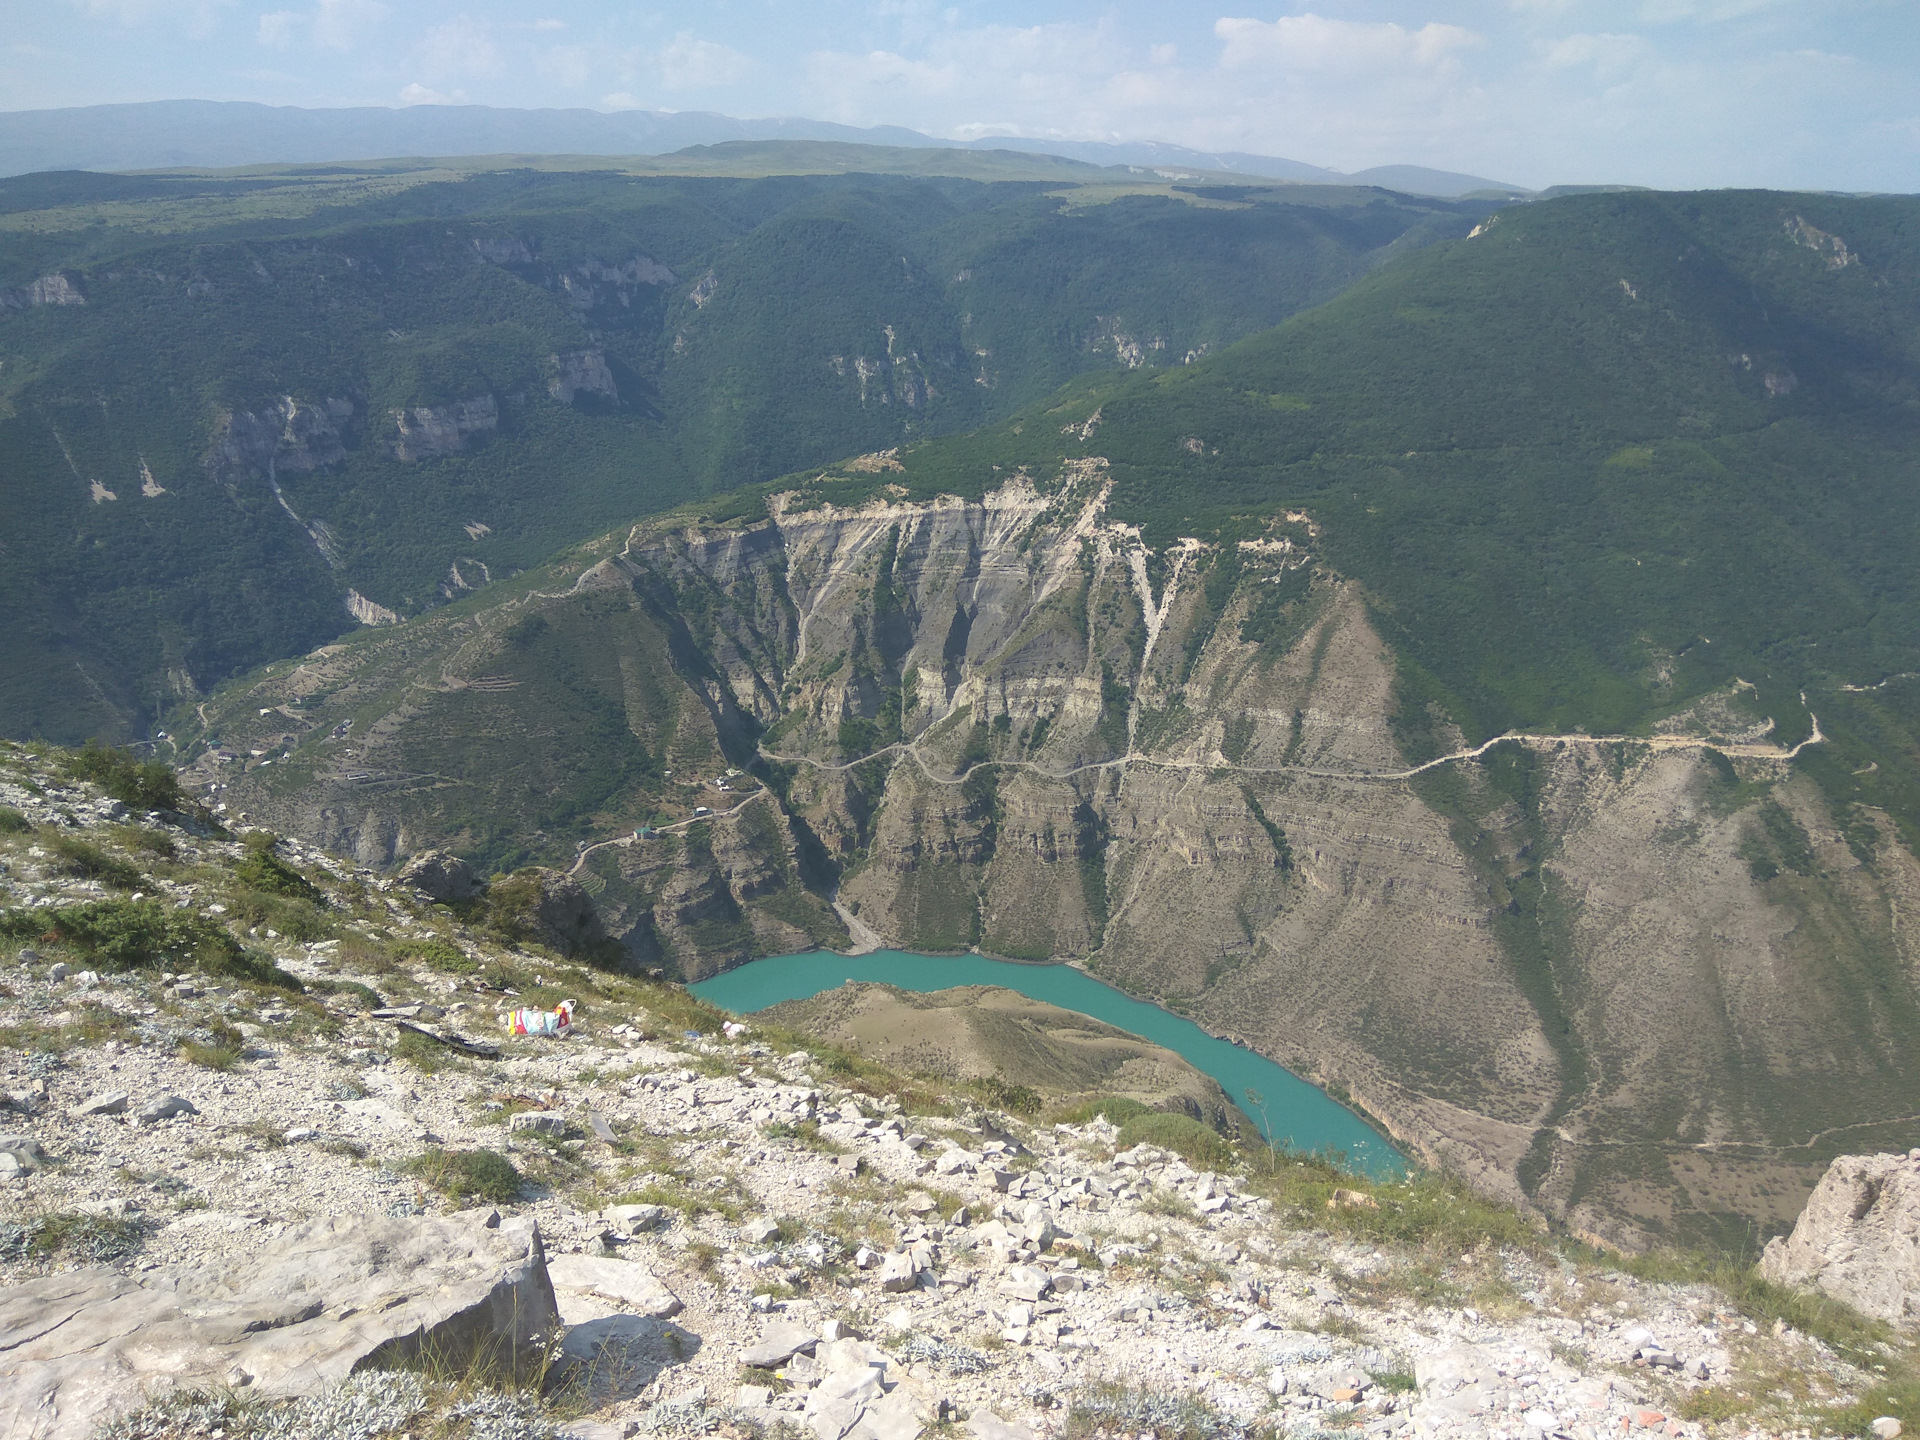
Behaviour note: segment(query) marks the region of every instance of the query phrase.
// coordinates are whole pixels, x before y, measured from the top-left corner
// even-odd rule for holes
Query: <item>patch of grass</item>
[[[263,1118],[258,1118],[235,1128],[240,1132],[269,1149],[285,1148],[286,1140],[282,1128],[273,1121]]]
[[[1211,1170],[1225,1170],[1233,1167],[1236,1157],[1233,1145],[1211,1128],[1187,1115],[1167,1112],[1149,1112],[1132,1117],[1122,1125],[1118,1143],[1123,1150],[1144,1143],[1176,1153],[1192,1165]]]
[[[1753,1265],[1736,1257],[1676,1249],[1659,1249],[1616,1262],[1620,1268],[1643,1280],[1672,1284],[1706,1284],[1720,1291],[1738,1311],[1763,1327],[1779,1321],[1822,1342],[1855,1364],[1869,1367],[1883,1362],[1886,1346],[1895,1337],[1892,1328],[1823,1293],[1780,1286],[1764,1279]]]
[[[34,827],[26,815],[15,808],[0,806],[0,834],[18,834],[31,833]]]
[[[223,1072],[233,1070],[244,1056],[245,1043],[243,1035],[231,1027],[216,1021],[211,1023],[198,1033],[183,1039],[178,1046],[177,1052],[180,1058],[197,1066]]]
[[[1276,1155],[1271,1167],[1255,1167],[1246,1179],[1249,1192],[1273,1201],[1276,1223],[1323,1228],[1372,1242],[1423,1246],[1452,1259],[1484,1247],[1539,1252],[1547,1238],[1535,1224],[1517,1211],[1480,1196],[1459,1179],[1424,1170],[1399,1183],[1377,1183],[1352,1174],[1320,1157]],[[1335,1203],[1335,1191],[1373,1201],[1372,1205]]]
[[[314,1148],[324,1153],[352,1160],[364,1160],[369,1152],[365,1145],[357,1141],[341,1138],[328,1138],[316,1142]]]
[[[1872,1420],[1884,1416],[1891,1416],[1902,1421],[1903,1431],[1910,1432],[1920,1423],[1920,1376],[1910,1374],[1874,1386],[1851,1405],[1835,1409],[1823,1417],[1825,1425],[1843,1434],[1867,1437]]]
[[[1124,1385],[1114,1382],[1097,1382],[1081,1392],[1070,1409],[1065,1430],[1066,1440],[1088,1440],[1097,1429],[1134,1435],[1151,1435],[1157,1440],[1244,1440],[1251,1435],[1271,1433],[1270,1425],[1252,1424],[1220,1412],[1196,1396],[1163,1389]],[[1328,1415],[1317,1417],[1325,1425]]]
[[[1091,1099],[1054,1112],[1049,1118],[1054,1122],[1079,1125],[1100,1118],[1122,1126],[1133,1119],[1154,1113],[1150,1107],[1139,1101],[1126,1097],[1108,1096]]]
[[[137,850],[166,859],[175,859],[178,855],[178,848],[173,839],[164,833],[136,825],[123,824],[112,827],[111,832],[118,842],[130,849]]]
[[[45,843],[64,873],[86,879],[98,880],[112,888],[127,890],[138,889],[144,877],[137,867],[82,838],[62,832],[54,832],[46,837]]]
[[[396,955],[400,960],[417,962],[439,972],[458,975],[471,975],[479,968],[478,964],[451,942],[438,938],[422,941],[409,942],[397,948]]]
[[[0,1260],[11,1262],[48,1259],[56,1255],[97,1263],[114,1260],[136,1251],[143,1240],[143,1229],[137,1220],[77,1211],[55,1211],[15,1221],[0,1221]]]
[[[433,1146],[406,1163],[404,1170],[456,1202],[482,1201],[496,1204],[509,1203],[519,1196],[523,1182],[521,1174],[505,1156],[486,1148],[455,1152]]]
[[[412,1031],[402,1031],[392,1047],[392,1052],[395,1057],[406,1061],[424,1074],[432,1075],[466,1068],[466,1061],[449,1047],[425,1035]]]
[[[968,1082],[966,1087],[991,1107],[1022,1116],[1037,1116],[1043,1107],[1043,1099],[1038,1092],[1027,1086],[1007,1081],[996,1075],[975,1079]]]

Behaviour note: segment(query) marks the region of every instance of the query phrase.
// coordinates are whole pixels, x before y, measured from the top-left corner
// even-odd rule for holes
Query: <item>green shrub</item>
[[[267,894],[304,900],[317,905],[324,904],[324,897],[316,887],[275,853],[278,838],[270,833],[255,831],[245,838],[243,856],[234,868],[234,874],[247,888]]]
[[[1207,1125],[1184,1114],[1165,1112],[1148,1112],[1123,1123],[1119,1140],[1120,1148],[1127,1148],[1146,1143],[1178,1154],[1190,1164],[1206,1169],[1220,1170],[1232,1167],[1236,1155],[1231,1144]]]
[[[136,889],[142,884],[143,876],[136,867],[80,837],[56,831],[46,838],[47,847],[60,862],[60,867],[65,873],[99,881],[118,889]]]
[[[28,818],[19,810],[8,807],[0,806],[0,834],[10,834],[29,833],[34,828]]]
[[[396,950],[397,959],[420,962],[434,970],[450,974],[471,975],[478,969],[477,963],[449,941],[438,939],[405,943]]]
[[[1138,1117],[1155,1113],[1144,1103],[1127,1097],[1107,1096],[1082,1102],[1059,1111],[1054,1117],[1058,1123],[1084,1124],[1096,1118],[1102,1118],[1121,1126]]]
[[[481,1201],[492,1203],[509,1203],[518,1197],[523,1182],[521,1174],[505,1156],[486,1148],[453,1152],[435,1146],[424,1151],[405,1166],[405,1170],[456,1202]]]
[[[227,931],[209,919],[157,899],[105,900],[58,908],[23,908],[0,911],[0,934],[23,940],[37,940],[69,947],[91,963],[107,969],[186,969],[196,966],[206,973],[298,992],[301,984],[263,955],[245,950]]]
[[[333,934],[337,927],[334,919],[325,909],[309,900],[244,888],[230,892],[227,901],[231,918],[250,927],[265,926],[297,941],[308,942],[325,938]]]
[[[989,1105],[1010,1113],[1028,1116],[1038,1115],[1044,1103],[1039,1093],[1030,1087],[1006,1081],[998,1076],[988,1076],[968,1082],[968,1087]]]
[[[173,811],[181,808],[182,798],[177,777],[170,768],[158,760],[140,761],[125,751],[89,742],[82,750],[68,753],[59,763],[69,775],[94,784],[109,795],[136,811]]]

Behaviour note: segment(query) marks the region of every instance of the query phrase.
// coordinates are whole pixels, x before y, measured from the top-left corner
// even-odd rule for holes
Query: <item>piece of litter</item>
[[[529,1008],[515,1009],[502,1017],[509,1035],[564,1037],[571,1032],[573,1008],[576,1002],[570,1000],[561,1002],[557,1008],[551,1011]]]

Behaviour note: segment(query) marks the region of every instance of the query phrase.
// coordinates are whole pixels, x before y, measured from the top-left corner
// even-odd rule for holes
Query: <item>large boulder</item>
[[[485,889],[484,883],[465,861],[447,851],[435,849],[414,856],[399,870],[397,878],[436,902],[457,903],[477,898]]]
[[[100,1267],[69,1271],[0,1290],[0,1336],[5,1336],[7,1382],[0,1386],[0,1432],[14,1440],[80,1440],[109,1418],[176,1388],[243,1386],[264,1395],[316,1394],[357,1371],[418,1359],[449,1372],[533,1373],[542,1362],[542,1345],[560,1327],[539,1230],[530,1220],[488,1228],[483,1219],[343,1216],[293,1229],[257,1248],[240,1246],[227,1266],[184,1266],[131,1276]]]
[[[1773,1238],[1765,1248],[1760,1268],[1765,1277],[1780,1284],[1815,1287],[1870,1316],[1899,1324],[1920,1324],[1920,1149],[1906,1153],[1836,1157],[1808,1200],[1790,1236]]]
[[[488,895],[488,919],[495,928],[519,940],[532,940],[570,958],[602,952],[611,944],[591,896],[573,877],[544,867],[527,867],[492,883]]]

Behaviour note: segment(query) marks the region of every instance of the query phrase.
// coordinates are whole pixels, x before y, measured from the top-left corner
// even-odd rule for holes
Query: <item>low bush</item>
[[[133,809],[143,811],[174,811],[180,809],[183,800],[177,777],[169,767],[157,760],[140,761],[126,751],[89,742],[83,749],[69,753],[60,760],[61,768],[72,777],[93,783],[107,794]]]
[[[505,1156],[486,1148],[452,1152],[435,1146],[424,1151],[405,1166],[406,1171],[457,1203],[479,1201],[498,1204],[511,1202],[518,1197],[523,1183],[523,1176]]]
[[[320,905],[306,899],[241,887],[229,893],[227,899],[229,914],[233,919],[248,926],[270,928],[285,936],[303,943],[330,937],[338,928],[334,918]]]
[[[19,810],[8,807],[0,806],[0,834],[12,834],[29,833],[33,828],[30,820]]]
[[[300,983],[265,956],[245,949],[224,928],[207,918],[156,899],[104,900],[57,908],[28,907],[0,911],[0,935],[61,945],[74,951],[89,963],[111,970],[197,968],[208,974],[299,992]]]
[[[1006,1081],[997,1075],[971,1080],[967,1088],[980,1097],[986,1104],[1003,1111],[1024,1116],[1037,1116],[1042,1108],[1043,1100],[1039,1093],[1030,1087]]]
[[[1118,1143],[1121,1148],[1130,1148],[1143,1143],[1173,1152],[1201,1169],[1219,1170],[1232,1168],[1236,1157],[1232,1144],[1205,1124],[1184,1114],[1168,1112],[1149,1112],[1132,1117],[1122,1125]]]
[[[277,854],[278,838],[270,833],[257,831],[245,836],[243,856],[234,868],[234,875],[249,889],[267,894],[302,900],[317,905],[325,904],[321,891]]]

